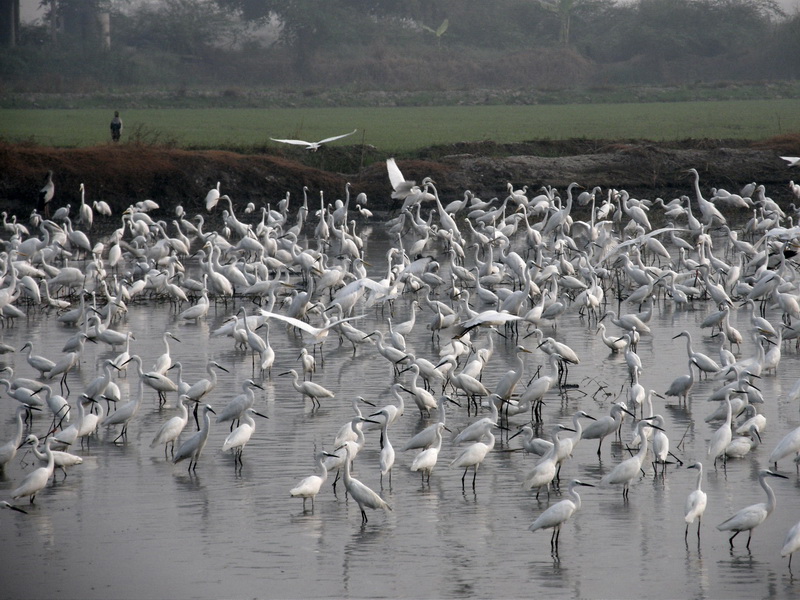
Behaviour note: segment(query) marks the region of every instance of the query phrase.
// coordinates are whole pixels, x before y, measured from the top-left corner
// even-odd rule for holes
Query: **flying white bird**
[[[781,156],[780,158],[788,162],[787,166],[789,167],[800,166],[800,157],[788,156]]]
[[[271,140],[276,142],[297,145],[306,146],[306,149],[316,152],[322,144],[344,138],[354,134],[358,130],[354,129],[352,132],[344,134],[323,139],[316,142],[310,142],[302,140],[288,139],[280,139],[270,138]]]

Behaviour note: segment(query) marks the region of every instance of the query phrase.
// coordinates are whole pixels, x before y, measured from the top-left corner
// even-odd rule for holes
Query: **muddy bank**
[[[69,149],[0,144],[0,202],[4,209],[21,215],[33,208],[47,170],[53,170],[56,187],[54,206],[80,203],[79,183],[86,185],[86,201],[106,200],[117,212],[136,201],[152,197],[166,210],[180,203],[189,211],[199,210],[207,190],[221,181],[221,191],[230,195],[237,207],[252,201],[259,205],[277,202],[290,192],[292,199],[300,198],[306,186],[310,201],[315,206],[322,190],[327,203],[344,197],[346,181],[352,183],[354,193],[366,192],[372,210],[391,210],[390,188],[383,157],[338,173],[303,164],[304,154],[258,155],[211,150],[195,151],[123,144],[89,148]],[[601,142],[584,140],[502,145],[493,143],[459,144],[422,150],[416,159],[397,160],[406,178],[421,181],[426,175],[433,178],[443,199],[456,199],[467,189],[485,199],[505,196],[507,182],[534,191],[545,185],[563,189],[573,180],[586,187],[626,189],[635,197],[667,199],[693,191],[685,170],[692,167],[699,170],[704,195],[714,186],[737,192],[742,184],[753,181],[764,184],[772,198],[786,205],[794,200],[787,185],[790,179],[800,179],[800,172],[789,170],[780,155],[800,155],[800,134],[758,142],[714,141],[659,143],[640,141]],[[330,163],[349,165],[347,153],[352,153],[352,165],[365,155],[359,148],[328,149],[342,154]]]

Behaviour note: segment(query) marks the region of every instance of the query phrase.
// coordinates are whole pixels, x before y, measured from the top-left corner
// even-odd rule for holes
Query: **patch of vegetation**
[[[125,126],[121,143],[174,146],[193,149],[222,148],[248,152],[255,148],[264,148],[273,153],[294,158],[307,157],[311,162],[334,147],[357,146],[399,155],[410,154],[431,146],[472,142],[520,143],[530,140],[595,139],[645,139],[659,142],[686,138],[756,140],[800,130],[800,99],[685,102],[658,102],[639,104],[431,106],[412,107],[231,109],[172,109],[130,108],[118,104]],[[34,140],[41,144],[60,147],[90,146],[110,143],[108,124],[113,113],[111,109],[31,110],[8,109],[0,111],[5,137],[10,140]],[[270,138],[290,138],[314,141],[355,129],[359,130],[355,136],[324,146],[325,152],[314,153],[299,147],[270,142]]]

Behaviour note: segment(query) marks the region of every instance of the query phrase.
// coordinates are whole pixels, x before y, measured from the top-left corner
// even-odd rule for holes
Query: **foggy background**
[[[19,26],[10,28],[15,0],[0,0],[0,45],[5,46],[0,65],[6,92],[81,93],[114,92],[143,86],[164,90],[199,90],[236,96],[249,89],[348,90],[334,104],[347,104],[358,93],[412,91],[606,88],[610,86],[667,86],[796,81],[800,76],[800,0],[498,0],[494,2],[446,0],[305,0],[47,0],[21,0]],[[766,86],[761,97],[774,97]],[[568,101],[592,101],[591,96]]]

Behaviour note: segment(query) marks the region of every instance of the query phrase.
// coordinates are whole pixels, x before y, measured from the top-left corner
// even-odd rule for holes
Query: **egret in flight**
[[[320,148],[322,144],[330,142],[347,137],[356,133],[357,129],[354,129],[352,132],[323,139],[316,142],[310,142],[302,140],[292,139],[282,139],[270,138],[270,140],[281,143],[305,146],[307,150],[315,152]]]

